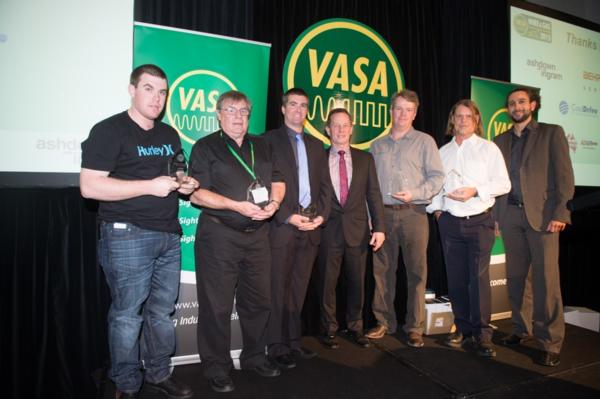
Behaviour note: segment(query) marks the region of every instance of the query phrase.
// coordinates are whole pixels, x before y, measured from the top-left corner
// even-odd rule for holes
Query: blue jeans
[[[158,384],[170,376],[170,358],[175,349],[175,330],[170,316],[174,311],[174,307],[178,294],[180,275],[180,240],[177,234],[142,229],[129,223],[112,223],[102,222],[98,249],[100,262],[104,270],[111,295],[112,301],[108,316],[108,333],[111,362],[110,377],[120,391],[130,393],[137,392],[140,388],[143,380],[140,357],[140,330],[143,330],[144,343],[141,357],[144,361],[147,381]]]

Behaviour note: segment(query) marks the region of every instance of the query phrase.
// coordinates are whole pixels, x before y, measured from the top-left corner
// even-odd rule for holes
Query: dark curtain
[[[0,360],[2,364],[2,397],[9,398],[93,398],[97,394],[92,374],[103,367],[107,358],[106,319],[109,297],[102,273],[96,262],[96,214],[92,204],[83,201],[77,188],[64,189],[0,189],[0,237],[1,241],[0,262],[2,266],[1,293]]]
[[[0,359],[2,366],[3,398],[90,398],[95,396],[103,368],[108,360],[106,317],[110,298],[95,253],[96,227],[94,203],[82,200],[76,189],[0,189],[0,263],[2,267],[1,292]],[[290,45],[303,30],[322,19],[340,17],[357,20],[377,30],[392,46],[403,70],[407,87],[420,93],[421,106],[414,126],[433,135],[440,146],[443,142],[448,110],[458,99],[470,97],[470,75],[502,80],[509,80],[509,43],[507,2],[503,0],[480,1],[408,0],[401,1],[309,0],[258,1],[254,0],[179,0],[175,1],[139,0],[135,2],[135,19],[139,21],[272,43],[267,108],[267,128],[273,128],[282,123],[280,108],[283,63]],[[566,304],[584,306],[600,310],[600,301],[594,283],[597,254],[599,211],[598,207],[574,213],[574,224],[561,235],[561,273],[563,296]],[[440,294],[446,291],[446,279],[435,223],[431,222],[431,237],[428,250],[429,272],[428,285]],[[316,332],[317,303],[314,295],[309,295],[304,319],[307,332]],[[403,314],[404,282],[400,277],[397,302],[399,314]],[[576,196],[582,196],[598,190],[578,187]],[[366,298],[372,295],[373,282],[368,280]],[[368,300],[365,316],[372,322]]]

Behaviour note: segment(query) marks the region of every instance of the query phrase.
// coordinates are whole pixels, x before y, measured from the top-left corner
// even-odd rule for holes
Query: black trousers
[[[321,243],[317,262],[319,274],[319,281],[318,286],[321,309],[320,319],[322,333],[329,335],[334,335],[339,327],[336,314],[336,286],[342,269],[346,280],[347,294],[346,322],[349,330],[363,333],[363,316],[362,312],[364,300],[364,287],[367,252],[367,245],[351,247],[345,245],[343,234],[338,234],[339,240],[335,243]]]
[[[447,273],[448,289],[457,330],[467,336],[471,335],[483,340],[491,340],[493,331],[490,325],[491,313],[491,291],[489,275],[489,269],[491,252],[495,238],[494,231],[494,223],[489,212],[468,218],[457,218],[444,211],[438,221]]]
[[[198,225],[195,244],[196,276],[198,299],[198,348],[201,360],[204,365],[204,375],[208,378],[228,375],[232,366],[230,351],[231,331],[230,326],[232,309],[235,298],[243,339],[243,348],[240,358],[241,368],[252,368],[265,363],[266,330],[270,313],[270,280],[271,258],[268,235],[268,227],[266,223],[256,231],[248,233],[234,230],[224,225],[217,223],[206,216],[201,216]]]
[[[268,353],[273,356],[277,356],[289,353],[291,349],[300,348],[301,328],[301,314],[305,299],[318,248],[317,245],[312,244],[306,232],[295,231],[291,239],[283,245],[271,248],[272,259],[271,282],[272,301],[271,306],[271,316],[268,331]]]

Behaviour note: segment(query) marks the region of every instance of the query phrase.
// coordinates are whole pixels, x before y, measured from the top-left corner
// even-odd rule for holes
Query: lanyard
[[[254,170],[254,156],[253,143],[249,140],[250,149],[251,153],[251,167],[249,167],[246,163],[237,153],[231,146],[227,141],[226,144],[228,148],[231,153],[236,159],[245,169],[251,176],[254,180],[256,180],[256,176]],[[221,132],[221,136],[222,138],[222,134]]]

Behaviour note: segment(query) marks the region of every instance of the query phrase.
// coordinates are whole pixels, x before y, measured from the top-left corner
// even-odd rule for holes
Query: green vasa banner
[[[485,138],[492,140],[512,127],[512,123],[506,107],[506,98],[509,92],[515,88],[523,85],[471,76],[471,99],[476,102],[481,112]],[[498,238],[495,243],[492,253],[492,255],[497,255],[504,254],[504,248],[502,240]],[[533,117],[537,119],[537,112]]]
[[[249,123],[249,132],[256,134],[264,132],[265,126],[270,45],[232,38],[140,23],[134,25],[134,66],[150,63],[158,65],[166,72],[170,87],[163,121],[176,129],[179,134],[186,156],[190,154],[192,145],[199,139],[219,129],[216,113],[216,101],[221,93],[231,90],[237,90],[245,93],[252,102],[252,116]],[[194,271],[193,246],[198,216],[198,211],[182,200],[180,206],[180,220],[184,233],[182,237],[182,271]]]
[[[252,103],[252,116],[249,122],[249,133],[260,134],[265,130],[270,45],[251,41],[141,23],[134,23],[134,49],[133,60],[134,66],[150,63],[160,66],[168,76],[169,90],[163,121],[178,131],[187,160],[195,141],[219,129],[215,111],[218,97],[226,91],[237,90],[246,94]],[[200,211],[187,201],[180,200],[179,220],[184,232],[181,238],[182,248],[182,267],[180,291],[173,322],[176,328],[177,348],[176,356],[172,360],[173,364],[197,362],[196,331],[198,321],[195,279],[194,240]],[[235,307],[231,316],[231,355],[234,359],[238,357],[242,347],[241,332]]]

